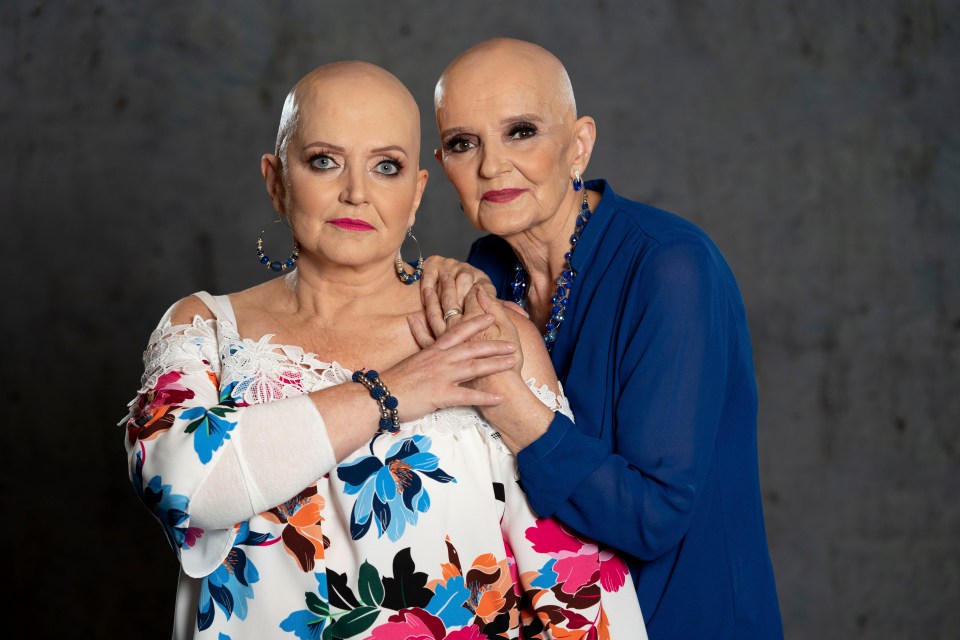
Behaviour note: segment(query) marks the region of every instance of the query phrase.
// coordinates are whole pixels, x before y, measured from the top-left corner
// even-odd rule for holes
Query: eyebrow
[[[323,147],[337,152],[344,153],[346,151],[343,147],[323,141],[314,141],[303,146],[303,150],[313,147]],[[380,147],[371,150],[371,153],[383,153],[389,151],[398,151],[402,153],[407,154],[406,150],[401,145],[387,145],[389,146]]]
[[[508,117],[500,121],[502,126],[525,122],[530,122],[540,124],[545,122],[543,118],[537,114],[533,113],[526,113]],[[440,138],[445,138],[451,135],[468,132],[470,130],[466,127],[455,127],[443,130],[440,134]]]
[[[314,141],[303,146],[303,150],[313,147],[318,146],[327,148],[331,150],[341,152],[345,152],[345,148],[323,141]]]
[[[527,113],[507,118],[501,121],[502,124],[511,124],[519,122],[530,122],[543,123],[544,121],[542,117],[534,113]]]
[[[383,153],[387,151],[398,151],[405,154],[407,153],[403,147],[399,145],[388,145],[390,146],[379,147],[371,150],[372,153]]]

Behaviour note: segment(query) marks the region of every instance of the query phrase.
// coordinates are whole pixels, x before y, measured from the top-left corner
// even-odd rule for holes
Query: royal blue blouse
[[[571,404],[576,424],[558,413],[546,433],[518,454],[520,483],[539,516],[555,516],[573,528],[626,554],[651,639],[783,638],[774,576],[766,539],[759,482],[757,443],[757,394],[749,335],[741,294],[733,274],[717,247],[701,229],[676,215],[618,196],[603,179],[585,185],[603,195],[572,257],[577,276],[551,358]],[[516,257],[507,243],[494,235],[476,240],[467,260],[490,276],[501,297],[509,300]]]

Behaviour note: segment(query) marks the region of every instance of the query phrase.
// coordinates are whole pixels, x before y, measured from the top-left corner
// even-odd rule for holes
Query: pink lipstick
[[[374,230],[373,226],[363,220],[350,218],[339,218],[328,221],[328,223],[338,227],[339,228],[351,231],[369,231]]]
[[[504,203],[512,201],[529,190],[525,189],[503,189],[501,190],[494,190],[485,192],[482,196],[482,199],[488,201],[496,203]]]

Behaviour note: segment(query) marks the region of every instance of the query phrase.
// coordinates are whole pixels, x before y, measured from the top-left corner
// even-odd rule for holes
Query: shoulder
[[[708,233],[694,222],[673,212],[619,196],[615,197],[605,241],[617,243],[621,251],[628,246],[630,270],[637,277],[664,276],[677,276],[726,272],[728,268],[725,258]],[[628,256],[620,255],[621,261]]]
[[[627,297],[638,299],[666,298],[677,303],[695,304],[711,300],[731,299],[740,305],[739,289],[732,271],[724,256],[707,232],[691,220],[670,211],[620,196],[610,192],[609,219],[597,253],[616,257]]]
[[[195,317],[199,317],[202,320],[209,320],[214,318],[213,314],[204,302],[199,298],[197,294],[192,294],[179,300],[172,305],[166,315],[172,325],[177,325],[192,324]]]
[[[637,235],[642,236],[642,244],[648,246],[658,246],[679,243],[688,243],[702,246],[710,250],[717,250],[706,231],[690,220],[676,213],[642,202],[615,193],[605,180],[598,180],[587,184],[601,193],[601,201],[597,211],[606,211],[608,216],[604,237],[609,241],[632,241],[636,245]]]

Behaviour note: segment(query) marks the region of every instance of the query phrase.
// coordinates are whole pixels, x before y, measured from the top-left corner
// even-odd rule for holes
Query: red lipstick
[[[529,190],[525,189],[503,189],[501,190],[494,190],[485,192],[482,196],[482,199],[488,201],[496,203],[504,203],[512,201]]]
[[[373,226],[363,220],[350,218],[339,218],[328,221],[328,223],[338,227],[339,228],[351,231],[369,231],[374,230]]]

